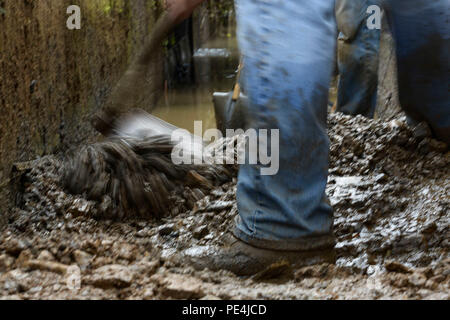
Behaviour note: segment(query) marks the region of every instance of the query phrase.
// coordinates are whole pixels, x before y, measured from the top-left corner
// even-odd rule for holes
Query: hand
[[[164,4],[165,8],[169,14],[169,15],[177,24],[188,18],[199,4],[205,0],[165,0]]]

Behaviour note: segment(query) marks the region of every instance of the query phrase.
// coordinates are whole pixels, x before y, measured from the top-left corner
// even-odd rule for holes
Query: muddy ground
[[[22,178],[23,194],[18,200],[21,204],[10,217],[7,229],[0,235],[0,297],[7,299],[301,299],[450,299],[449,219],[450,193],[450,154],[444,145],[432,139],[426,126],[408,127],[404,119],[384,123],[359,117],[353,118],[333,113],[330,117],[331,155],[330,177],[327,192],[335,211],[335,231],[338,242],[336,248],[338,258],[336,264],[314,266],[293,270],[286,265],[251,278],[239,278],[227,272],[194,271],[190,266],[174,263],[170,256],[183,249],[200,250],[220,243],[221,236],[230,230],[237,211],[235,201],[236,179],[216,189],[194,204],[191,189],[174,198],[175,205],[169,216],[159,221],[128,220],[119,222],[95,218],[109,204],[89,202],[78,196],[66,195],[59,185],[61,161],[56,155],[36,160]]]

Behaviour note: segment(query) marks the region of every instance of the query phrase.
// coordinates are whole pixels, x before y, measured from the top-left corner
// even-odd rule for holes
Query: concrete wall
[[[96,136],[89,123],[90,115],[103,104],[111,89],[125,69],[131,57],[150,30],[162,9],[162,0],[21,0],[0,0],[0,65],[0,220],[11,204],[11,192],[10,188],[11,168],[13,162],[30,160],[43,155],[57,152]],[[154,54],[158,57],[151,70],[156,78],[149,90],[148,102],[150,106],[157,98],[157,87],[162,84],[162,51]],[[67,7],[73,4],[81,6],[82,26],[81,30],[68,30],[66,26],[67,14]]]

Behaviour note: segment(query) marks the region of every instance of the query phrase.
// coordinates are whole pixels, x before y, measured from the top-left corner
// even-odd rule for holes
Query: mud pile
[[[128,219],[120,221],[99,219],[95,212],[108,205],[65,193],[60,184],[62,160],[55,156],[36,160],[31,169],[23,175],[22,205],[11,215],[8,228],[0,237],[0,295],[6,298],[62,298],[157,299],[161,298],[252,299],[374,299],[381,298],[420,299],[424,298],[449,299],[450,274],[449,237],[450,154],[445,145],[432,139],[427,126],[408,127],[403,119],[383,123],[363,118],[331,114],[330,119],[331,158],[329,183],[327,193],[335,209],[335,230],[338,241],[336,264],[315,266],[295,270],[284,268],[265,277],[243,279],[226,272],[195,271],[191,267],[173,262],[171,256],[177,251],[186,249],[197,250],[219,244],[222,235],[231,229],[237,212],[235,198],[237,178],[196,198],[189,199],[192,189],[188,187],[174,196],[173,202],[185,203],[160,220]]]

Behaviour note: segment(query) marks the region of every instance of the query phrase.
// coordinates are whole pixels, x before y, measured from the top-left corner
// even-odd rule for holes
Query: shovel
[[[221,131],[224,136],[228,136],[226,134],[227,129],[246,129],[246,119],[248,119],[248,98],[242,92],[239,82],[241,71],[243,67],[243,62],[242,59],[238,70],[237,81],[232,92],[215,92],[213,95],[213,100],[216,118],[216,126]]]
[[[227,129],[245,129],[246,125],[248,100],[247,96],[241,93],[240,92],[236,99],[233,92],[215,92],[213,95],[213,100],[215,112],[217,129],[219,129],[225,137]]]

